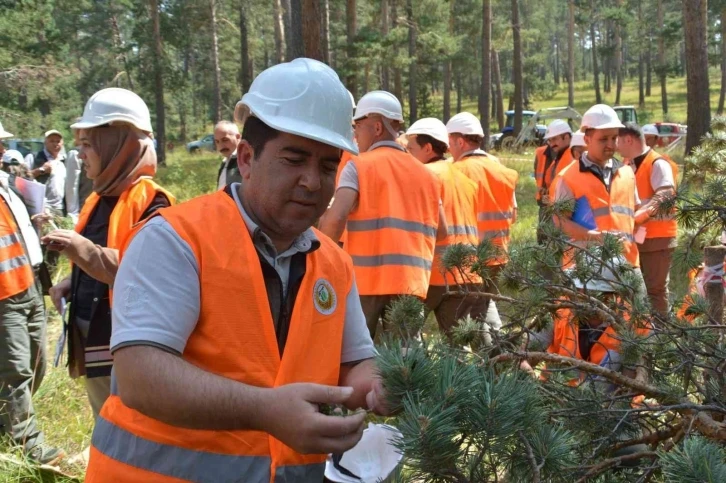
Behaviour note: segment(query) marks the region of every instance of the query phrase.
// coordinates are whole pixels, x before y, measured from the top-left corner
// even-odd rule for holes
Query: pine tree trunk
[[[639,92],[639,107],[642,109],[645,105],[645,89],[644,91],[645,83],[644,75],[645,71],[644,66],[644,62],[643,45],[641,44],[638,48],[639,53],[638,56],[638,70]],[[643,21],[643,17],[642,0],[638,0],[638,23],[642,25]]]
[[[302,56],[324,62],[324,57],[322,35],[322,17],[321,0],[291,0],[294,2],[300,2],[301,6],[300,27],[303,43],[303,49]]]
[[[720,115],[724,113],[724,104],[726,100],[726,5],[721,11],[720,19],[721,27],[721,40],[720,44],[721,56],[721,83],[719,100],[717,113]]]
[[[347,64],[348,74],[346,82],[349,91],[357,98],[356,74],[355,57],[355,39],[357,31],[357,19],[356,0],[346,0],[346,23],[347,45]]]
[[[575,5],[574,0],[569,0],[568,5],[568,106],[574,106],[574,93],[575,71],[575,24],[574,20],[575,16]]]
[[[505,118],[501,74],[499,56],[498,51],[492,50],[491,54],[495,87],[496,89],[497,119],[498,126],[500,131],[504,128]]]
[[[323,59],[322,61],[329,65],[331,61],[330,52],[330,7],[329,0],[321,0],[321,38]]]
[[[595,20],[594,22],[595,11],[594,0],[591,0],[591,16],[592,20],[590,24],[590,35],[592,54],[592,62],[594,81],[594,85],[596,101],[596,104],[602,104],[602,97],[600,88],[599,72],[597,58],[597,47],[595,31]]]
[[[653,46],[652,37],[652,30],[649,30],[648,37],[647,51],[645,56],[646,68],[646,84],[645,93],[646,97],[650,97],[652,93],[652,50]]]
[[[303,57],[305,56],[305,49],[304,28],[305,18],[303,6],[303,2],[308,0],[290,0],[291,24],[290,40],[291,44],[288,49],[288,60]]]
[[[280,63],[284,62],[285,46],[285,26],[283,18],[283,12],[281,0],[273,0],[273,19],[274,29],[275,51],[275,59],[276,63]]]
[[[664,21],[664,11],[663,0],[657,0],[657,22],[659,35],[658,44],[658,74],[661,86],[661,98],[663,115],[667,117],[668,109],[667,89],[666,68],[665,39],[663,35]]]
[[[404,104],[403,92],[402,71],[400,67],[394,67],[393,71],[394,73],[394,94],[403,106]],[[398,25],[398,4],[399,0],[390,0],[391,4],[391,9],[392,27],[395,29]],[[398,58],[399,48],[397,42],[394,47],[394,56]]]
[[[283,32],[285,41],[285,57],[288,61],[294,58],[292,54],[293,50],[292,11],[291,0],[281,0],[283,22],[284,26]]]
[[[445,60],[443,64],[444,78],[443,106],[443,122],[446,123],[451,117],[451,98],[452,76],[452,60]]]
[[[409,57],[411,61],[409,68],[409,123],[414,123],[418,118],[417,107],[417,68],[416,27],[414,23],[413,8],[413,0],[406,0],[406,13],[409,26],[408,31],[408,43]]]
[[[555,85],[559,87],[560,83],[560,77],[559,66],[560,62],[559,45],[556,34],[553,37],[553,46],[554,58],[552,64],[553,78]]]
[[[159,5],[157,0],[150,0],[149,4],[150,8],[153,28],[154,48],[154,69],[156,128],[154,135],[157,142],[157,147],[156,151],[158,164],[165,165],[165,115],[163,71],[163,50],[162,39],[160,31]]]
[[[707,0],[683,0],[683,21],[684,27],[686,56],[688,60],[687,67],[687,91],[688,129],[686,141],[686,153],[690,154],[694,148],[700,143],[702,137],[709,131],[711,115],[708,73],[708,15]]]
[[[219,55],[216,12],[216,0],[209,0],[210,16],[210,23],[212,39],[212,59],[214,83],[213,104],[213,123],[216,124],[221,120],[221,110],[222,106],[221,91],[221,70],[219,60]]]
[[[463,89],[462,82],[461,69],[456,69],[456,81],[457,99],[457,103],[456,112],[458,113],[462,112]]]
[[[241,61],[240,78],[242,89],[242,96],[248,91],[252,81],[250,67],[249,48],[247,22],[247,0],[241,0],[240,3],[239,19],[240,37],[240,49]]]
[[[483,0],[482,19],[483,19],[482,38],[482,61],[480,97],[480,111],[481,121],[484,132],[483,147],[488,146],[490,130],[491,76],[492,78],[490,58],[492,35],[492,15],[491,0]]]
[[[621,95],[623,79],[623,34],[620,22],[615,22],[615,44],[614,61],[616,89],[616,95],[615,104],[618,105],[621,103]],[[616,0],[615,4],[617,8],[622,8],[622,0]]]
[[[384,40],[389,35],[389,25],[390,21],[389,16],[389,0],[381,0],[381,35]],[[386,57],[381,67],[381,86],[383,90],[390,91],[390,71],[388,66],[387,57]]]
[[[511,19],[513,35],[513,75],[515,112],[513,129],[515,137],[519,134],[522,128],[523,118],[523,83],[522,60],[522,56],[521,35],[519,19],[519,0],[511,0],[512,11],[512,15]]]

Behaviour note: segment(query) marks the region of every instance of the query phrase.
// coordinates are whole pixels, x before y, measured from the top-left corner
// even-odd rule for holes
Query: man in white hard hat
[[[66,179],[65,156],[63,148],[63,136],[58,130],[49,130],[44,135],[44,148],[36,154],[30,174],[35,181],[46,185],[46,194],[45,198],[46,210],[52,214],[62,216],[64,211],[65,183]]]
[[[570,144],[570,152],[572,160],[579,161],[582,154],[586,149],[585,136],[582,131],[579,130],[573,134]]]
[[[642,133],[643,133],[646,145],[650,148],[655,148],[659,140],[660,135],[658,130],[655,124],[647,124],[642,127]]]
[[[673,253],[677,245],[677,223],[673,212],[663,212],[661,205],[675,196],[678,171],[677,164],[658,153],[646,144],[645,129],[641,130],[636,124],[628,123],[619,131],[618,150],[623,157],[632,160],[630,165],[635,171],[637,190],[645,207],[644,218],[639,221],[646,232],[644,240],[639,240],[638,248],[644,280],[652,308],[663,317],[668,312],[669,300],[668,283]]]
[[[638,251],[634,236],[637,219],[644,214],[637,211],[641,206],[633,170],[613,157],[616,151],[620,129],[624,127],[614,110],[609,106],[601,104],[590,108],[583,116],[581,126],[587,148],[578,161],[558,175],[555,191],[555,202],[575,201],[574,211],[561,213],[556,216],[556,221],[564,232],[577,244],[584,246],[591,243],[602,244],[605,234],[611,234],[619,237],[623,245],[623,255],[626,261],[636,268],[640,267]],[[568,256],[565,266],[572,263]],[[643,287],[632,287],[639,292]]]
[[[511,225],[516,221],[517,205],[515,192],[518,175],[516,171],[502,165],[497,159],[480,148],[483,138],[483,129],[478,118],[471,113],[463,112],[452,117],[446,126],[449,137],[450,151],[454,159],[454,166],[478,185],[477,222],[479,241],[490,240],[496,252],[488,261],[489,276],[485,282],[485,290],[489,293],[497,293],[496,278],[507,261]],[[486,320],[490,327],[498,329],[502,324],[494,301],[487,301],[489,307]]]
[[[217,151],[224,156],[224,158],[218,171],[218,178],[217,189],[222,189],[229,184],[242,182],[237,161],[237,148],[241,139],[241,135],[236,124],[229,121],[221,121],[215,126],[214,133],[214,140]]]
[[[342,417],[324,415],[320,406],[340,404],[385,413],[384,395],[372,357],[376,354],[361,311],[351,258],[312,226],[329,204],[342,151],[358,152],[352,137],[350,99],[336,73],[323,63],[301,58],[263,70],[237,105],[234,118],[244,124],[237,155],[243,182],[159,212],[133,236],[115,279],[111,350],[114,356],[114,388],[96,423],[86,482],[127,481],[244,481],[321,482],[327,452],[339,453],[353,447],[362,437],[365,412]]]
[[[546,207],[550,204],[549,193],[552,183],[557,174],[570,164],[572,160],[570,156],[569,147],[572,136],[572,130],[567,120],[557,119],[549,124],[544,136],[545,144],[535,149],[534,170],[535,183],[537,187],[536,200],[539,207],[539,223],[537,229],[537,243],[543,243],[544,236],[540,226],[545,220],[547,211]]]
[[[375,338],[378,322],[383,317],[391,302],[401,295],[412,295],[424,300],[428,290],[436,240],[446,238],[446,223],[441,202],[441,189],[439,181],[396,141],[403,120],[401,104],[393,94],[383,91],[374,91],[366,94],[359,100],[354,116],[356,140],[361,153],[356,159],[349,161],[340,176],[333,204],[320,222],[321,231],[338,241],[347,223],[348,237],[345,249],[352,257],[362,305],[371,335]]]
[[[446,248],[457,243],[477,246],[478,242],[476,207],[478,200],[478,185],[444,159],[449,141],[446,127],[440,120],[433,118],[425,118],[417,121],[406,132],[409,152],[428,168],[440,181],[442,188],[441,196],[447,223],[447,237],[437,243],[428,292],[425,302],[428,311],[433,311],[440,328],[445,334],[450,335],[453,326],[468,315],[475,319],[485,315],[488,305],[483,298],[468,298],[462,301],[459,297],[445,296],[447,291],[477,291],[481,286],[481,278],[473,273],[460,271],[454,268],[447,269],[442,266],[441,260]]]

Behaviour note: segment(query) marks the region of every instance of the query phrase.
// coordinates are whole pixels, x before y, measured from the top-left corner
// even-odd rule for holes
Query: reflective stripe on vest
[[[635,267],[639,267],[639,258],[637,246],[634,242],[635,176],[630,166],[621,166],[612,174],[609,192],[599,177],[588,171],[583,171],[580,164],[573,164],[570,169],[563,171],[559,181],[567,184],[575,199],[586,198],[592,210],[597,228],[601,231],[615,232],[623,235],[627,239],[623,244],[623,255],[628,262]],[[571,257],[565,257],[565,266],[570,265],[572,261]]]
[[[353,260],[356,282],[361,296],[408,294],[425,298],[431,275],[439,216],[439,202],[442,198],[442,185],[431,172],[415,158],[398,147],[383,145],[362,154],[354,161],[359,177],[359,193],[358,206],[350,215],[347,222],[348,238],[345,248]]]
[[[654,163],[659,159],[668,163],[672,171],[674,182],[676,182],[678,174],[678,166],[673,161],[651,149],[639,166],[635,175],[639,195],[643,204],[647,203],[655,194],[651,182],[651,177]],[[677,222],[673,213],[669,215],[659,215],[649,220],[643,225],[646,229],[646,239],[659,238],[671,238],[677,236]]]
[[[158,212],[191,249],[199,269],[200,311],[198,320],[181,356],[184,361],[205,371],[227,379],[262,388],[270,388],[301,382],[337,386],[340,375],[342,344],[347,298],[354,276],[351,260],[333,241],[315,230],[321,244],[318,249],[306,255],[306,269],[291,313],[289,334],[281,356],[259,257],[235,201],[223,190]],[[225,478],[205,477],[204,482],[229,481],[283,483],[321,481],[326,454],[301,455],[268,434],[260,431],[236,430],[193,430],[164,423],[126,406],[120,396],[110,395],[101,412],[101,418],[137,438],[124,454],[125,462],[107,455],[114,447],[95,434],[104,435],[104,428],[96,427],[86,483],[148,481],[167,483],[196,480],[199,471],[190,465],[183,465],[186,472],[167,477],[143,474],[142,466],[152,464],[151,472],[161,475],[170,466],[165,454],[175,454],[197,459],[199,464],[208,463],[223,466],[226,460],[238,473],[227,470]],[[158,457],[148,458],[148,448],[161,448],[165,453]],[[245,468],[259,473],[264,479],[257,479],[244,474]],[[140,476],[135,479],[125,476],[128,472]],[[240,314],[244,315],[245,323],[239,324]]]
[[[425,165],[428,170],[435,175],[441,184],[442,192],[441,198],[447,224],[447,234],[446,238],[436,243],[430,281],[430,285],[442,287],[447,286],[453,289],[457,285],[469,283],[481,283],[481,278],[463,266],[461,270],[451,268],[447,270],[443,265],[442,258],[448,247],[459,244],[475,247],[479,241],[476,214],[478,199],[477,185],[457,169],[451,163],[444,160],[439,160]]]
[[[0,202],[0,301],[24,292],[34,284],[34,274],[13,214],[3,198]]]

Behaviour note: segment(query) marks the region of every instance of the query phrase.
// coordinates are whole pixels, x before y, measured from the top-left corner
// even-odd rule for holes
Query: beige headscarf
[[[86,134],[92,147],[100,157],[101,163],[101,172],[93,182],[93,191],[102,196],[119,196],[141,177],[154,177],[157,167],[157,159],[152,140],[148,135],[129,125],[107,125],[86,130]]]

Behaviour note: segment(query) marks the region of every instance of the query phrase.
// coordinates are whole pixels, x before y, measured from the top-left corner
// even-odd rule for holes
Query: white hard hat
[[[24,159],[22,155],[18,150],[10,149],[5,151],[2,157],[2,163],[12,165],[19,165],[24,163]]]
[[[387,119],[403,122],[402,106],[399,100],[392,93],[385,91],[379,90],[377,91],[372,91],[366,94],[358,101],[353,120],[358,120],[366,117],[372,114],[378,114]]]
[[[348,93],[351,101],[352,107],[355,111],[356,107],[356,104],[354,95],[348,89]]]
[[[276,130],[314,140],[356,154],[358,150],[353,138],[351,98],[333,69],[318,61],[306,58],[297,58],[290,62],[278,64],[265,70],[256,77],[249,90],[235,106],[235,120],[241,124],[251,115],[257,118],[270,127]]]
[[[73,129],[87,129],[113,123],[128,123],[145,132],[153,132],[149,110],[145,102],[134,92],[120,88],[106,88],[95,93],[86,103],[81,120],[69,126]]]
[[[652,135],[659,136],[659,132],[657,128],[654,124],[647,124],[641,127],[643,135]]]
[[[14,134],[11,133],[6,131],[5,130],[2,125],[2,123],[0,123],[0,139],[5,139],[14,137]]]
[[[586,144],[584,138],[584,133],[581,131],[576,131],[571,138],[570,147],[586,147]]]
[[[571,128],[568,122],[561,119],[557,119],[548,125],[544,136],[544,140],[547,140],[551,138],[565,134],[572,134]]]
[[[449,146],[448,133],[445,125],[439,119],[433,118],[424,118],[417,121],[412,125],[410,127],[406,133],[406,135],[427,135]]]
[[[478,118],[469,112],[464,112],[457,114],[450,119],[446,125],[447,133],[452,134],[471,135],[484,136],[484,132],[481,124]]]
[[[624,126],[618,117],[617,113],[611,107],[604,104],[597,104],[588,109],[582,117],[581,130],[585,131],[587,129],[595,129],[599,130],[604,129],[623,128]]]
[[[63,136],[61,132],[57,130],[53,129],[52,130],[46,131],[44,134],[44,138],[47,138],[53,135],[61,136],[59,137],[63,138]]]

